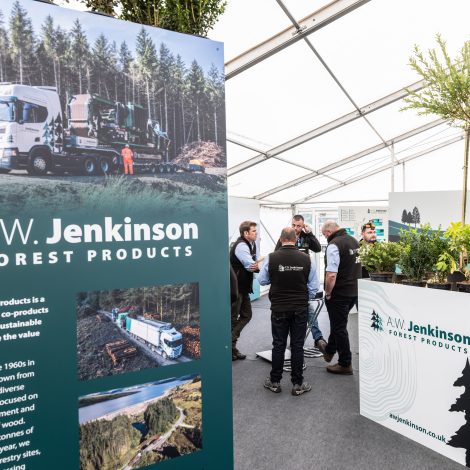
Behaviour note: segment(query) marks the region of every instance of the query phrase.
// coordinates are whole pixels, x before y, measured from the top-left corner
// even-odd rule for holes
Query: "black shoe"
[[[242,360],[246,359],[246,355],[241,353],[238,349],[234,349],[233,351],[232,349],[232,360]],[[233,359],[235,355],[236,357],[237,358]]]

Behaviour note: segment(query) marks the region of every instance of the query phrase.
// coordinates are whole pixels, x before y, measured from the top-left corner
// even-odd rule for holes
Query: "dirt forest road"
[[[161,450],[162,447],[176,429],[177,427],[182,426],[180,427],[194,428],[194,426],[188,425],[183,423],[185,418],[185,416],[182,408],[177,407],[180,413],[178,420],[173,425],[166,433],[151,443],[144,449],[140,449],[138,452],[131,460],[122,470],[132,470],[139,461],[143,454],[155,450]]]

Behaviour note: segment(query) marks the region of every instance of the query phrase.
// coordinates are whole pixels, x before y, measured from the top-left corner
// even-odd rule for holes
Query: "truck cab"
[[[182,334],[173,327],[170,328],[162,330],[161,337],[161,348],[168,358],[173,359],[178,358],[182,353]]]
[[[63,119],[59,97],[55,88],[51,87],[34,87],[23,85],[2,83],[0,87],[0,171],[6,172],[16,168],[25,168],[31,173],[42,174],[47,168],[52,150],[51,143],[53,139],[54,128],[57,122],[63,123]],[[35,155],[41,155],[41,158],[35,159]]]

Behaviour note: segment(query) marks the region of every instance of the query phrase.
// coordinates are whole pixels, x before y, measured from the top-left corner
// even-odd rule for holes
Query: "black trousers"
[[[330,334],[326,351],[329,354],[334,354],[338,352],[339,358],[338,362],[341,366],[348,367],[351,363],[352,354],[351,353],[348,332],[347,330],[348,316],[351,309],[357,302],[357,297],[345,297],[336,295],[325,302],[330,320]]]
[[[232,304],[231,309],[231,321],[232,343],[232,349],[236,348],[236,343],[244,327],[248,324],[252,317],[252,313],[251,302],[248,294],[239,293],[238,300]]]
[[[271,322],[273,342],[272,357],[272,368],[270,376],[272,382],[280,382],[282,376],[286,346],[287,344],[287,338],[290,334],[291,358],[291,380],[293,384],[301,385],[303,382],[303,366],[304,358],[303,349],[307,326],[308,309],[304,311],[296,312],[272,312],[271,317]]]

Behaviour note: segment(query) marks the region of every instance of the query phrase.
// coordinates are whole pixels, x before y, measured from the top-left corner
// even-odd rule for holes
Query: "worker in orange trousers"
[[[124,169],[124,174],[128,174],[133,175],[133,161],[134,155],[132,150],[130,149],[129,144],[126,144],[125,148],[122,149],[121,155],[123,159]]]

